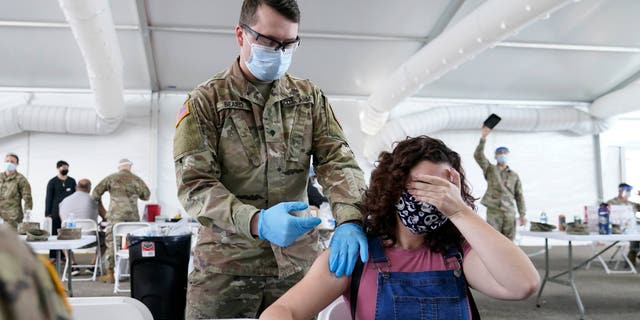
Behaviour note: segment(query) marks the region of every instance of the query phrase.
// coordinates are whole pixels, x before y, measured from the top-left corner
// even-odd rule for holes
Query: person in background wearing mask
[[[421,136],[398,142],[392,152],[382,152],[371,175],[370,185],[363,199],[363,211],[368,214],[366,221],[371,260],[360,268],[362,274],[358,278],[335,277],[325,268],[330,252],[324,252],[316,261],[304,279],[266,310],[260,318],[269,320],[310,319],[342,294],[351,309],[355,319],[480,319],[467,286],[498,299],[524,299],[536,292],[540,282],[538,271],[523,251],[491,227],[476,214],[474,202],[458,153],[450,149],[441,141],[425,136]]]
[[[491,164],[484,154],[484,149],[486,138],[492,130],[484,125],[481,130],[481,139],[474,153],[474,158],[481,168],[487,184],[487,189],[480,203],[487,207],[487,222],[512,241],[515,237],[516,223],[515,218],[516,204],[519,215],[519,226],[526,224],[526,211],[522,188],[522,184],[518,174],[507,165],[508,161],[509,149],[505,147],[500,147],[495,150],[496,165]]]
[[[50,179],[47,185],[47,188],[45,204],[45,217],[50,217],[52,221],[52,235],[58,235],[58,229],[61,228],[61,220],[59,212],[59,205],[63,199],[75,192],[76,186],[76,180],[68,175],[69,169],[69,165],[65,160],[61,160],[56,163],[57,175]],[[56,250],[50,250],[49,257],[54,264],[56,256]]]
[[[245,0],[242,5],[239,22],[235,29],[235,39],[239,48],[239,54],[230,67],[194,89],[178,112],[174,140],[174,156],[179,200],[189,214],[197,218],[201,226],[198,241],[194,254],[194,270],[189,276],[186,318],[255,318],[268,306],[303,277],[321,250],[316,226],[322,221],[318,218],[309,216],[305,199],[311,157],[321,185],[332,206],[331,210],[339,224],[331,241],[332,255],[327,267],[339,277],[352,272],[356,259],[367,260],[367,241],[363,231],[359,202],[365,186],[363,174],[326,97],[312,82],[286,73],[300,41],[298,34],[300,12],[296,0]]]
[[[625,182],[619,184],[618,189],[618,196],[611,199],[606,202],[607,204],[614,205],[624,205],[631,206],[634,212],[640,212],[640,204],[630,201],[629,200],[633,187]],[[635,266],[638,253],[640,252],[640,241],[630,241],[629,251],[627,256],[633,265]]]
[[[5,157],[5,171],[0,174],[0,217],[8,224],[17,229],[18,224],[22,222],[24,214],[22,203],[24,199],[24,210],[32,210],[32,202],[31,187],[26,177],[17,171],[17,167],[19,164],[19,159],[17,155],[13,153],[8,153]]]

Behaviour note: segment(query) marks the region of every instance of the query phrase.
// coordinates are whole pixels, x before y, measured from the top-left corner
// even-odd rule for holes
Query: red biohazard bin
[[[148,222],[155,222],[155,218],[161,214],[161,208],[159,204],[146,204],[145,207],[145,211],[144,216],[146,216]]]
[[[191,234],[174,236],[138,236],[128,235],[131,291],[131,297],[140,301],[148,307],[155,320],[184,319],[184,314],[186,303],[186,297],[191,238]]]

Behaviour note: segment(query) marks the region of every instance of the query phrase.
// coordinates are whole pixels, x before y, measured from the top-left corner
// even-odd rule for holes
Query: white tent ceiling
[[[537,21],[513,36],[418,91],[414,96],[438,98],[511,100],[572,101],[590,102],[601,96],[638,78],[640,74],[640,25],[640,0],[582,0],[564,7],[546,19]],[[302,44],[294,59],[291,73],[312,79],[330,95],[367,96],[390,74],[444,28],[456,22],[485,1],[478,0],[415,0],[393,1],[371,0],[299,0],[302,13],[300,32]],[[124,61],[124,85],[126,90],[188,90],[230,64],[238,49],[231,34],[238,18],[241,0],[195,0],[183,1],[161,0],[111,0],[111,6]],[[84,63],[76,42],[56,1],[34,0],[0,0],[0,87],[80,89],[90,88]],[[150,38],[145,37],[145,30],[149,30]]]

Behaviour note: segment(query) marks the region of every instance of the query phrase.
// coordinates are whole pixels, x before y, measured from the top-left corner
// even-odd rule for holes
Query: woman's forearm
[[[451,221],[455,224],[480,259],[487,271],[501,288],[500,295],[505,298],[516,299],[526,298],[538,289],[540,280],[538,272],[526,254],[511,241],[498,232],[468,207],[462,214],[451,217]]]

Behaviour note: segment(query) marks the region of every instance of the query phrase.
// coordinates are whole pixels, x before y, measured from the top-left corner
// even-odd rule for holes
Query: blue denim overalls
[[[375,315],[375,320],[383,320],[396,319],[400,320],[421,319],[444,319],[448,320],[457,319],[469,320],[470,311],[467,296],[467,285],[462,270],[462,256],[457,246],[451,246],[444,256],[447,269],[450,265],[456,269],[441,271],[411,272],[389,272],[391,264],[385,255],[380,238],[371,238],[368,243],[373,263],[379,271],[377,281],[377,297]]]

